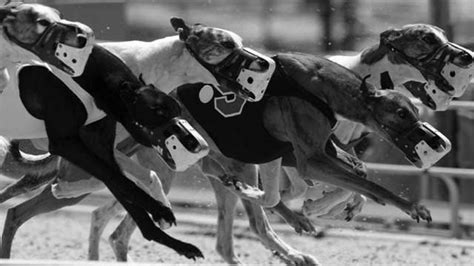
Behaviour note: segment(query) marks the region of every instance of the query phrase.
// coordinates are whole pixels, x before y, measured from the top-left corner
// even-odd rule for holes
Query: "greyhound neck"
[[[340,65],[323,58],[302,54],[279,54],[274,58],[277,63],[277,70],[275,75],[282,71],[283,75],[290,83],[286,86],[295,90],[291,83],[296,83],[300,88],[323,100],[335,113],[348,119],[356,122],[365,123],[366,119],[370,114],[369,109],[360,107],[365,107],[367,103],[360,90],[361,82],[360,78],[355,74]],[[277,83],[281,86],[285,86],[285,82],[282,81]]]
[[[380,60],[368,64],[363,62],[362,56],[370,56],[369,53],[365,53],[365,51],[374,50],[373,46],[356,55],[348,56],[334,56],[328,57],[328,59],[346,67],[357,73],[362,77],[369,75],[371,76],[367,80],[368,82],[376,86],[377,89],[385,88],[381,78],[384,73],[390,77],[395,89],[400,90],[405,90],[402,86],[406,81],[421,81],[425,80],[421,73],[408,64],[395,64],[390,61],[387,54],[380,58]]]
[[[20,47],[7,40],[2,36],[0,39],[0,69],[5,68],[13,64],[30,64],[36,61],[41,61],[35,54]]]
[[[112,44],[106,43],[102,45],[116,54],[123,59],[136,75],[142,75],[145,82],[154,85],[164,92],[168,94],[179,86],[184,84],[202,82],[204,83],[217,84],[215,78],[189,53],[185,47],[184,42],[180,41],[177,35],[168,37],[149,42],[136,42],[138,41],[120,43],[120,48]]]

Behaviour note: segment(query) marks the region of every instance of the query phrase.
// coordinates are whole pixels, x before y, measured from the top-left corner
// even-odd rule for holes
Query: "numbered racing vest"
[[[278,56],[273,57],[277,64],[276,70],[271,79],[264,97],[259,102],[250,102],[238,97],[235,93],[225,88],[202,83],[188,84],[178,87],[177,94],[182,104],[186,107],[196,120],[210,136],[224,155],[243,162],[256,164],[265,163],[283,156],[292,155],[291,151],[293,150],[291,143],[281,141],[273,137],[264,127],[263,112],[270,96],[292,96],[301,98],[308,101],[325,114],[333,125],[336,121],[332,112],[324,102],[301,87],[283,71],[278,61]],[[290,165],[294,165],[294,157],[291,161]]]

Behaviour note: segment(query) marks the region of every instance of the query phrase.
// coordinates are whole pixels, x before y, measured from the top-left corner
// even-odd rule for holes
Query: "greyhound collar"
[[[154,131],[153,135],[158,136],[158,143],[153,146],[154,148],[171,169],[175,171],[184,171],[194,164],[209,153],[209,147],[207,142],[202,137],[186,120],[175,118],[159,129]]]
[[[389,43],[384,43],[387,47],[417,69],[419,70],[426,80],[433,80],[435,85],[431,89],[438,91],[440,90],[450,95],[458,97],[464,93],[471,78],[473,77],[469,67],[461,66],[457,65],[452,62],[453,56],[465,51],[454,43],[448,42],[446,44],[439,48],[430,55],[426,56],[424,59],[418,60],[410,57]]]
[[[82,75],[84,69],[92,50],[95,39],[93,34],[83,35],[79,36],[85,40],[82,47],[74,47],[66,45],[62,42],[64,30],[73,26],[56,22],[48,26],[38,40],[33,44],[25,44],[20,42],[14,38],[9,38],[18,45],[32,52],[45,62],[53,65],[74,77]]]
[[[223,83],[235,92],[242,98],[251,102],[258,102],[263,98],[269,82],[275,70],[275,63],[273,59],[249,48],[241,48],[234,51],[219,64],[213,65],[203,61],[187,44],[186,46],[188,50],[198,61],[202,65],[215,76],[219,83]],[[256,71],[249,68],[251,64],[256,61],[259,61],[259,64],[265,69],[262,71]]]
[[[424,122],[417,122],[412,129],[393,138],[395,144],[405,155],[410,162],[419,168],[423,168],[424,169],[432,166],[443,157],[451,150],[451,141],[428,123]]]

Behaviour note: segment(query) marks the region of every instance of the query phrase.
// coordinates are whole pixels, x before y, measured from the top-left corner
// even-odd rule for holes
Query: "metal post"
[[[446,185],[448,189],[449,193],[450,202],[451,220],[450,226],[451,232],[451,236],[457,238],[461,238],[461,234],[459,216],[459,206],[460,202],[459,197],[459,190],[457,185],[451,176],[443,175],[439,175],[439,177]]]
[[[452,42],[454,35],[452,30],[452,26],[450,20],[450,1],[448,0],[430,0],[431,22],[433,24],[440,27],[446,31],[448,37]]]
[[[420,201],[422,201],[429,198],[429,175],[427,171],[425,171],[421,174],[420,181],[420,193],[419,198],[420,196]]]

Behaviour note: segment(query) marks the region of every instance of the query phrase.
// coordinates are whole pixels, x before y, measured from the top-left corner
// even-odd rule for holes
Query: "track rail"
[[[459,214],[460,204],[459,189],[453,178],[470,179],[474,180],[474,169],[468,169],[444,167],[434,167],[424,170],[412,166],[388,164],[366,163],[370,174],[386,174],[403,176],[412,175],[417,175],[422,178],[422,200],[426,197],[426,193],[423,193],[426,189],[427,179],[431,177],[439,178],[447,186],[449,194],[450,211],[451,213],[450,224],[451,236],[457,238],[461,238],[462,234]]]

